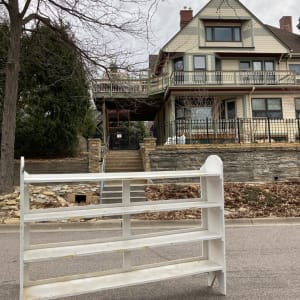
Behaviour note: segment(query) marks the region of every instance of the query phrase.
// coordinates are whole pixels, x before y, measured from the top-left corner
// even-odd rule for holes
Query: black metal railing
[[[300,142],[300,119],[281,119],[261,118],[247,119],[241,118],[226,120],[220,119],[214,120],[209,118],[202,120],[178,120],[169,122],[162,125],[156,125],[154,130],[158,145],[181,144],[217,144],[240,143],[269,143]]]

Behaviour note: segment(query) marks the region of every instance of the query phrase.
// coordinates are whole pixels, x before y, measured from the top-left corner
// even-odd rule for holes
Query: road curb
[[[46,223],[32,224],[33,229],[40,230],[53,230],[51,229],[60,230],[75,230],[80,229],[84,230],[111,229],[116,229],[121,228],[121,219],[98,220],[95,222],[54,223]],[[294,217],[290,218],[265,218],[243,219],[226,219],[225,222],[226,227],[254,226],[274,225],[300,225],[300,217]],[[195,226],[200,224],[199,220],[176,220],[172,221],[168,220],[164,221],[160,220],[136,220],[132,220],[132,226],[136,228],[163,227],[180,227]],[[19,224],[0,224],[0,231],[15,231],[19,230]]]

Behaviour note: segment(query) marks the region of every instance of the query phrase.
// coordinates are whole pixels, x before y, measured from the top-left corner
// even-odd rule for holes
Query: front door
[[[236,117],[236,104],[235,100],[228,100],[223,102],[221,106],[220,117],[222,120],[234,120]]]
[[[226,101],[226,119],[231,120],[235,119],[236,117],[236,105],[235,101]]]

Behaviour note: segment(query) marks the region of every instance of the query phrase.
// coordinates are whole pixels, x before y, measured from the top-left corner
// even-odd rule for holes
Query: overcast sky
[[[208,0],[161,0],[156,13],[153,19],[152,25],[153,35],[153,45],[148,45],[148,52],[153,54],[158,52],[161,47],[179,30],[179,11],[185,7],[192,7],[194,15],[204,6],[208,3]],[[300,34],[300,30],[296,28],[300,14],[300,4],[299,0],[241,0],[241,2],[264,23],[277,27],[279,27],[279,19],[283,16],[293,16],[293,29],[294,33]]]

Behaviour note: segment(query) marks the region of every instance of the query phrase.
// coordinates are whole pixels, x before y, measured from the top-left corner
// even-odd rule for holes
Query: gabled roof
[[[280,41],[284,44],[294,53],[300,53],[300,35],[292,33],[286,31],[269,25],[265,25]]]
[[[287,48],[287,53],[290,49],[295,53],[300,54],[300,35],[294,34],[269,25],[263,24],[263,22],[255,15],[242,3],[238,0],[235,0],[245,11],[249,13],[249,15],[265,28],[277,39],[279,43],[281,43],[283,47]],[[156,74],[160,72],[161,68],[164,63],[165,55],[164,57],[163,53],[168,53],[163,51],[171,41],[177,37],[186,28],[188,24],[180,29],[161,49],[159,54],[156,58],[156,64],[154,67],[154,71]],[[194,19],[199,17],[199,16],[210,4],[213,0],[209,0],[205,6],[197,12],[189,23],[191,23]],[[235,19],[240,19],[237,15]],[[222,19],[219,17],[218,15],[218,19]]]

